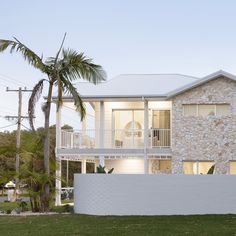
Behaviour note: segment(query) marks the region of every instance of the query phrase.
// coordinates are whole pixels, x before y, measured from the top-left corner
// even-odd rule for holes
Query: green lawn
[[[5,216],[0,217],[0,235],[8,236],[21,235],[21,236],[28,235],[35,235],[33,236],[41,235],[45,236],[62,235],[113,235],[135,235],[135,236],[139,235],[143,236],[148,235],[199,235],[203,236],[206,235],[224,235],[236,235],[236,215],[216,215],[194,216],[140,216],[118,217],[109,216],[109,217],[77,215],[56,215],[52,216],[17,217]]]

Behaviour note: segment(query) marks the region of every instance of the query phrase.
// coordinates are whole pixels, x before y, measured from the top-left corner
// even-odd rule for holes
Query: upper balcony
[[[140,149],[144,148],[144,129],[117,129],[115,130],[103,130],[103,148],[113,148]],[[61,133],[61,148],[77,148],[84,149],[101,148],[101,143],[99,139],[101,136],[100,130],[91,130],[68,131],[62,130]],[[170,148],[171,144],[171,129],[148,129],[148,148]]]

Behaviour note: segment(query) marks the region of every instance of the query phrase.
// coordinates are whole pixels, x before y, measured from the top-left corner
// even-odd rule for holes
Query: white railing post
[[[56,190],[55,205],[57,206],[61,205],[61,159],[59,155],[58,154],[58,149],[61,148],[61,106],[57,109],[56,118],[56,151],[55,149],[56,157]]]
[[[149,133],[148,135],[149,122],[148,105],[148,101],[146,100],[144,100],[144,173],[147,174],[148,174],[149,170],[148,163],[148,156],[147,151],[148,147],[148,143]]]
[[[86,161],[84,158],[81,163],[81,172],[82,174],[86,174]]]
[[[99,148],[104,148],[104,102],[102,101],[100,101],[100,120],[99,135]],[[104,156],[102,155],[100,156],[99,157],[99,163],[101,166],[105,166]]]
[[[73,148],[74,146],[74,132],[70,132],[70,148]]]

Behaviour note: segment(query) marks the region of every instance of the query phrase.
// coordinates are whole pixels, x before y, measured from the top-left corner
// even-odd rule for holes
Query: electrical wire
[[[1,127],[0,128],[1,129],[2,129],[16,125],[17,123],[9,125]]]
[[[21,86],[27,86],[25,84],[27,83],[24,83],[18,80],[6,75],[0,73],[0,79],[4,80],[8,82],[16,84],[16,83]]]
[[[21,121],[21,125],[25,128],[30,131],[32,131],[32,130],[23,124],[22,123]]]

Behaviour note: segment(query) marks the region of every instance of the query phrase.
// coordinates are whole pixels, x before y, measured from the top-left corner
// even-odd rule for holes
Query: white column
[[[148,174],[148,169],[149,171],[148,164],[148,157],[147,152],[149,140],[149,129],[148,131],[149,125],[149,116],[148,105],[148,101],[146,100],[144,100],[144,173],[147,174]]]
[[[57,155],[58,151],[57,151],[61,146],[61,107],[59,107],[56,114],[56,151],[55,149],[56,157],[56,192],[55,205],[57,206],[61,205],[61,160],[60,156]]]
[[[82,160],[81,165],[81,172],[82,174],[86,174],[86,160]]]
[[[100,101],[100,120],[99,135],[99,148],[104,148],[104,102],[102,101]],[[100,156],[99,159],[99,163],[101,166],[105,166],[104,156]]]

